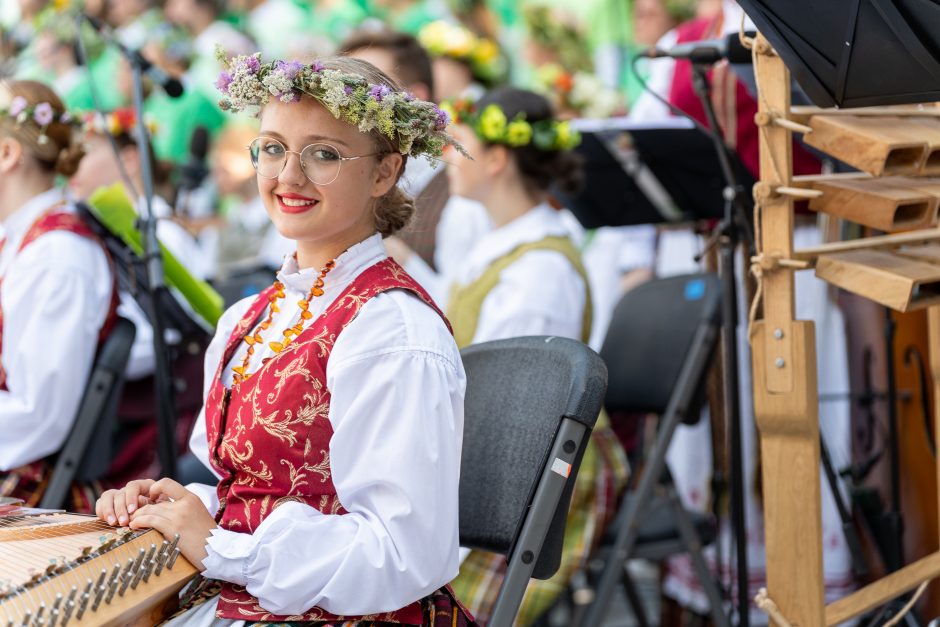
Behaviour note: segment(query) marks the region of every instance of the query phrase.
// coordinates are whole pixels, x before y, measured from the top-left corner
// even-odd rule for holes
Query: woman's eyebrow
[[[303,138],[307,145],[312,142],[330,142],[342,145],[348,149],[349,145],[341,139],[334,137],[314,134],[312,135],[308,135]],[[286,138],[275,131],[261,129],[260,134],[263,136],[270,136],[286,142]]]

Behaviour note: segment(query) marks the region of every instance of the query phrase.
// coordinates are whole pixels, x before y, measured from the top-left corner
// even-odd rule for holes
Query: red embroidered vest
[[[19,247],[17,253],[22,252],[26,247],[44,234],[57,231],[63,231],[75,234],[92,240],[102,245],[110,265],[110,256],[94,232],[75,214],[59,210],[60,205],[56,205],[37,219],[27,232]],[[116,280],[116,275],[112,269],[113,285],[109,309],[104,323],[99,334],[99,344],[107,337],[117,321],[117,310],[119,303],[119,296]],[[0,360],[0,391],[7,391],[6,374]],[[3,317],[2,304],[0,304],[0,355],[2,355],[3,337]],[[0,251],[4,243],[0,242]],[[3,280],[0,276],[0,286]]]
[[[329,445],[333,432],[329,419],[330,393],[326,386],[326,367],[335,340],[370,298],[394,288],[411,291],[446,319],[424,290],[395,262],[388,258],[363,271],[310,326],[301,333],[289,347],[265,363],[251,378],[229,390],[222,385],[222,374],[247,333],[260,322],[267,309],[272,288],[261,293],[233,331],[205,402],[205,415],[211,464],[223,476],[217,488],[220,505],[216,520],[223,529],[251,534],[278,505],[292,501],[304,503],[325,514],[345,515],[331,478]],[[223,582],[216,614],[222,618],[252,621],[306,621],[369,620],[418,625],[423,623],[422,607],[419,601],[394,612],[368,617],[336,617],[316,606],[299,616],[275,616],[263,609],[244,587]]]

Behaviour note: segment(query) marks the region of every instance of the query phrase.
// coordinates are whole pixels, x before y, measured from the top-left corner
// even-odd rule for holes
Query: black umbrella
[[[819,106],[854,107],[940,101],[940,0],[738,0],[743,9],[773,46],[811,100]]]

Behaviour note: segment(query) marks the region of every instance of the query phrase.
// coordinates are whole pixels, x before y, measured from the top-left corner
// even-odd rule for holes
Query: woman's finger
[[[133,513],[138,506],[140,494],[146,496],[154,482],[154,480],[146,479],[144,480],[136,480],[128,483],[125,489],[125,498],[126,510],[128,514]]]
[[[169,478],[164,478],[152,484],[149,488],[149,496],[152,501],[157,501],[164,497],[173,500],[181,499],[190,493],[183,485]]]
[[[117,520],[114,510],[114,501],[119,491],[112,489],[104,492],[99,498],[96,503],[96,514],[100,519],[106,521],[109,525],[114,525]]]

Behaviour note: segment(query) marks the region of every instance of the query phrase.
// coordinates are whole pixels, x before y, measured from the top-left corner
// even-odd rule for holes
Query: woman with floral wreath
[[[202,572],[170,625],[240,625],[284,622],[308,625],[473,625],[446,585],[458,571],[458,490],[465,376],[448,323],[429,297],[384,251],[382,239],[404,226],[414,209],[413,202],[396,188],[408,157],[438,157],[453,141],[445,132],[448,117],[431,103],[412,98],[370,64],[350,58],[328,58],[309,65],[298,62],[262,63],[258,55],[234,58],[217,84],[226,96],[221,105],[236,110],[260,106],[260,134],[248,147],[264,204],[275,227],[297,245],[270,288],[233,306],[223,316],[206,357],[206,401],[191,438],[191,449],[219,478],[218,486],[182,485],[168,479],[133,482],[100,498],[96,514],[113,525],[157,529],[170,538],[178,534],[181,553]]]
[[[0,496],[22,498],[31,506],[40,501],[52,467],[48,458],[61,448],[70,430],[89,377],[97,348],[116,320],[117,293],[108,254],[55,183],[56,177],[74,175],[83,154],[76,125],[57,95],[46,85],[30,81],[0,81],[0,310],[0,454]],[[72,491],[70,509],[89,512],[99,491],[93,485]]]
[[[557,335],[587,342],[591,334],[592,308],[588,277],[559,211],[550,204],[549,187],[555,184],[569,191],[580,183],[581,164],[572,151],[580,138],[567,121],[558,120],[546,98],[529,91],[504,87],[488,93],[476,103],[460,102],[453,104],[454,135],[474,156],[474,161],[449,164],[448,171],[454,193],[483,203],[494,227],[473,246],[458,273],[446,308],[459,346],[510,337],[534,335]],[[626,481],[626,458],[604,415],[599,418],[578,473],[569,511],[560,569],[550,580],[530,582],[515,624],[530,625],[542,616],[565,591],[573,574],[583,567],[613,513],[619,493]],[[451,585],[481,622],[488,621],[505,573],[505,558],[485,551],[472,551],[462,564],[458,578]]]

